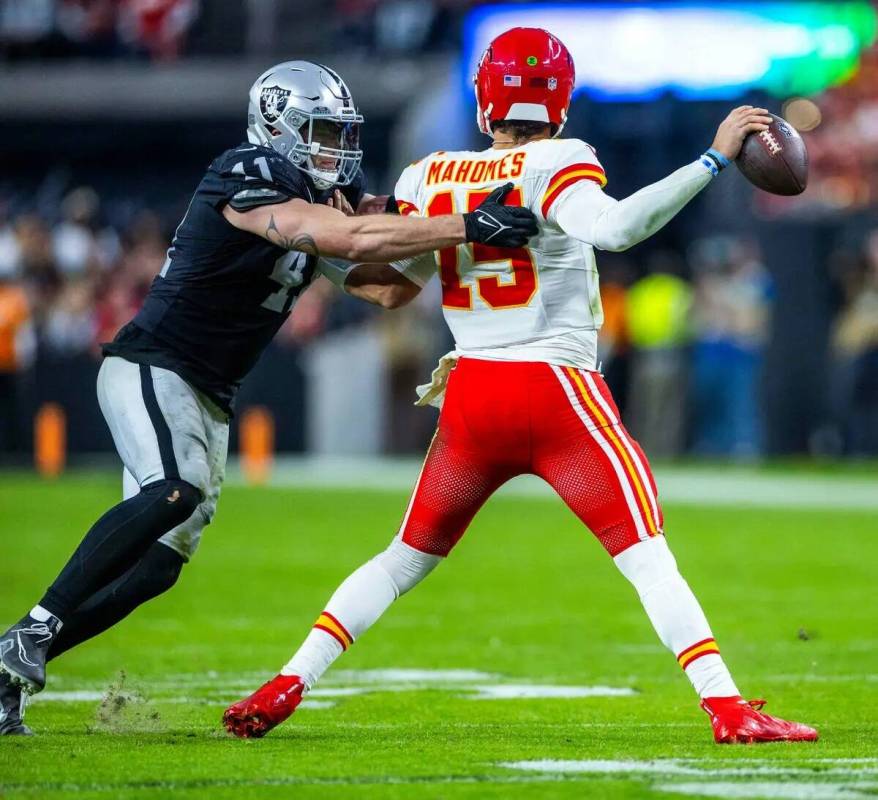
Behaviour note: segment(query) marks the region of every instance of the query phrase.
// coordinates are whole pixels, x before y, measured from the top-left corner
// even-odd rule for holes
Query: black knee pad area
[[[202,500],[201,492],[197,488],[185,481],[178,479],[155,481],[141,488],[141,494],[153,498],[162,498],[163,502],[158,506],[173,523],[171,527],[178,525],[190,517]]]
[[[158,541],[150,548],[136,568],[137,578],[143,586],[144,596],[150,598],[158,596],[173,587],[179,576],[184,563],[183,558],[176,551]]]

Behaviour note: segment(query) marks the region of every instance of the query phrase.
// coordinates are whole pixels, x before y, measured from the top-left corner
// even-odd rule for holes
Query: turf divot
[[[154,705],[149,702],[141,689],[128,685],[127,674],[121,670],[116,678],[111,682],[104,692],[95,713],[94,724],[86,727],[89,733],[127,734],[134,733],[155,733],[164,730],[161,715]]]

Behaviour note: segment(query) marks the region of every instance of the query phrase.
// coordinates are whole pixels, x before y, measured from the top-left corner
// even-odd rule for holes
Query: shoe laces
[[[47,623],[40,622],[36,622],[27,626],[16,628],[14,632],[41,636],[48,635],[52,635],[52,632]]]

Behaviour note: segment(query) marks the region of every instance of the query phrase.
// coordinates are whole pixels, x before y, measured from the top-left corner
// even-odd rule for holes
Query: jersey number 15
[[[475,243],[442,249],[437,252],[437,256],[443,292],[443,306],[448,309],[473,310],[472,287],[463,283],[460,273],[460,247],[472,247],[472,265],[488,263],[507,262],[511,264],[513,281],[502,284],[498,275],[482,276],[475,281],[475,287],[483,301],[492,309],[520,308],[529,305],[538,288],[536,269],[530,251],[525,247],[510,249]],[[457,213],[453,191],[447,190],[434,195],[427,204],[426,216],[434,216]],[[490,195],[490,190],[469,191],[467,198],[467,211],[472,212]],[[506,205],[523,205],[521,189],[516,186],[506,197]]]

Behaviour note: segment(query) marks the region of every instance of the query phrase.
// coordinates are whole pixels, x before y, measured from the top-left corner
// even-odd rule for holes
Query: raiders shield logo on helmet
[[[283,89],[277,86],[263,87],[260,97],[260,110],[263,117],[267,122],[272,123],[277,120],[284,110],[291,90]]]

